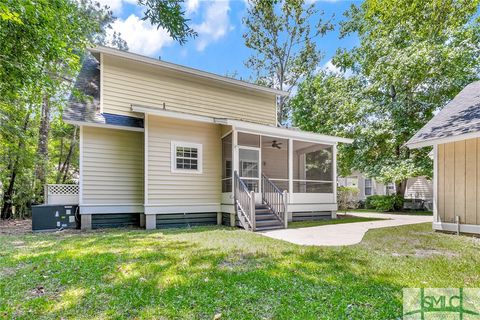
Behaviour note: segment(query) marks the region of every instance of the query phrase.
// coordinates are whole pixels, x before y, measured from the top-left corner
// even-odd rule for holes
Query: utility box
[[[55,205],[40,205],[32,207],[32,231],[43,231],[65,229],[75,229],[79,228],[79,223],[76,218],[78,207],[78,205]]]

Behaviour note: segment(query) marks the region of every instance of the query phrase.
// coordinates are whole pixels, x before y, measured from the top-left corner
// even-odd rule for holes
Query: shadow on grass
[[[394,318],[400,316],[401,287],[381,279],[368,272],[370,263],[368,256],[356,253],[352,250],[307,248],[286,244],[232,228],[199,227],[190,229],[174,229],[150,232],[138,231],[105,231],[73,236],[48,237],[40,248],[16,250],[5,256],[9,265],[23,266],[17,273],[0,282],[0,293],[12,295],[10,302],[0,302],[0,309],[6,310],[7,317],[26,318],[155,318],[210,319],[220,312],[225,319],[308,319],[312,318],[341,319],[360,318],[377,319]],[[40,286],[45,292],[36,296],[30,292]]]

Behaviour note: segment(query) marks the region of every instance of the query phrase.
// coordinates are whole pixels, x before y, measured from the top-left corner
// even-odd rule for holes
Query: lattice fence
[[[71,184],[49,184],[45,186],[45,204],[79,204],[79,186]]]

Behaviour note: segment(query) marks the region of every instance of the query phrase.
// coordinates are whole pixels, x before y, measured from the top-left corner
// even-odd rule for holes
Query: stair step
[[[281,225],[274,225],[270,226],[264,226],[256,227],[256,230],[254,231],[265,231],[270,230],[283,229],[283,226]]]
[[[267,226],[282,226],[282,223],[276,219],[271,219],[269,220],[257,220],[256,222],[256,226],[260,227]]]
[[[269,209],[257,209],[255,210],[256,214],[274,213]]]
[[[278,220],[276,216],[273,214],[266,214],[264,215],[256,215],[256,221],[275,220]]]

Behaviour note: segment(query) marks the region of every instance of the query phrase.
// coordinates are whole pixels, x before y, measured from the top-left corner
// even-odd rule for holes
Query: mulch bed
[[[32,223],[31,219],[22,219],[16,220],[13,219],[9,220],[0,220],[0,235],[17,235],[29,233],[32,233]]]

